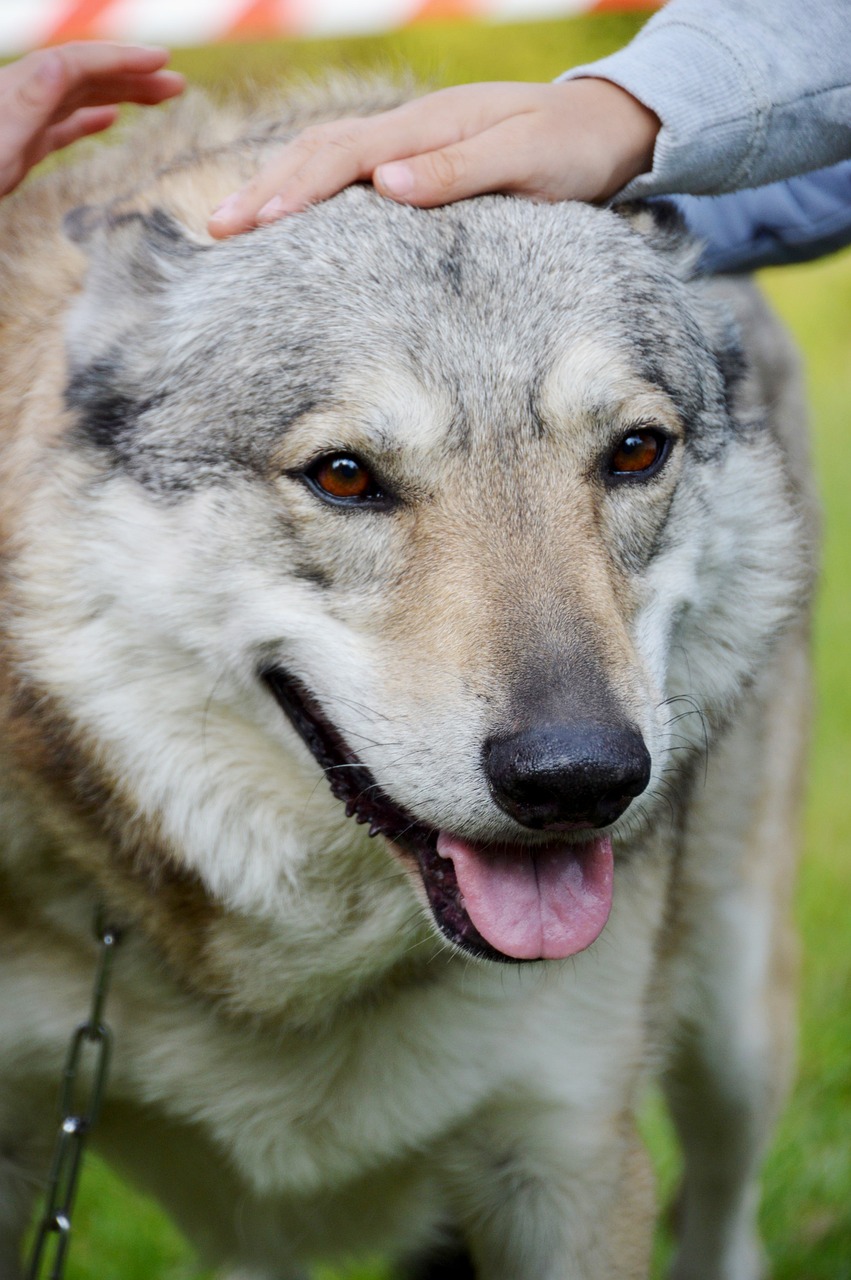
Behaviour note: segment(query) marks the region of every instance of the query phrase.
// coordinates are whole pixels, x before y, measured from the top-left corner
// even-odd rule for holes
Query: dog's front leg
[[[653,1181],[647,1157],[630,1117],[611,1115],[590,1120],[546,1108],[523,1114],[512,1107],[482,1119],[472,1134],[467,1133],[450,1154],[452,1189],[460,1230],[474,1263],[477,1280],[627,1280],[646,1280],[649,1271],[654,1211]]]
[[[665,986],[675,992],[679,1024],[668,1037],[674,1047],[663,1084],[684,1149],[685,1167],[680,1203],[678,1252],[670,1280],[758,1280],[766,1271],[757,1226],[760,1168],[778,1112],[789,1087],[794,1055],[796,946],[791,907],[809,689],[806,646],[793,637],[766,673],[765,688],[713,754],[704,788],[695,798],[678,882],[680,952],[673,956]]]

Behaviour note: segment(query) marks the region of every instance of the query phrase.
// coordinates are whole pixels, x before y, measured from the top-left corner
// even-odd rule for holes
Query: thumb
[[[483,150],[481,140],[475,139],[455,144],[416,156],[379,165],[373,173],[373,184],[380,193],[400,202],[426,207],[431,207],[452,202],[488,189],[487,183],[491,167]]]

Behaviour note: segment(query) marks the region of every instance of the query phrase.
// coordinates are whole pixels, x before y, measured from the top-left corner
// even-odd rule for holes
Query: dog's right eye
[[[310,487],[322,497],[334,503],[351,506],[384,501],[386,496],[370,470],[356,456],[339,453],[324,456],[314,461],[303,474]]]
[[[671,438],[657,428],[639,426],[626,433],[607,460],[606,474],[609,481],[649,479],[661,469],[668,457],[671,449]]]

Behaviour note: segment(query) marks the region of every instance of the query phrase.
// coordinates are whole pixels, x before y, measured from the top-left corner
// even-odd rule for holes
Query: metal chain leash
[[[72,1215],[86,1141],[98,1119],[105,1090],[112,1045],[112,1034],[103,1017],[115,951],[121,939],[119,931],[106,923],[99,912],[95,924],[95,936],[99,944],[99,957],[89,1017],[75,1029],[70,1042],[63,1071],[60,1101],[60,1125],[48,1181],[45,1209],[37,1229],[25,1280],[62,1280],[70,1242]],[[87,1076],[88,1060],[91,1060],[91,1081],[86,1091],[80,1082]]]

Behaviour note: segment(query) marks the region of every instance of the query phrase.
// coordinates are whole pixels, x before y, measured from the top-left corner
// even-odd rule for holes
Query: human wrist
[[[657,115],[629,92],[613,82],[602,78],[588,76],[562,82],[562,88],[574,90],[573,111],[581,104],[583,123],[597,150],[598,181],[600,188],[596,198],[602,200],[610,198],[635,178],[652,170],[655,145],[662,124]]]

